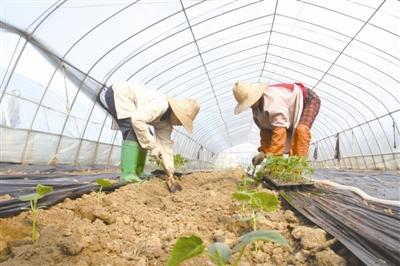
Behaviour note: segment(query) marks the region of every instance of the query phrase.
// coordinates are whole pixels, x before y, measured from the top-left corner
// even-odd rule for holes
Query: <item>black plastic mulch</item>
[[[18,200],[18,196],[27,194],[34,193],[37,184],[48,185],[53,187],[54,191],[48,194],[38,201],[38,207],[48,207],[62,201],[66,198],[76,198],[82,195],[100,189],[96,182],[97,178],[119,179],[119,174],[113,174],[76,175],[65,173],[36,173],[38,174],[0,175],[0,196],[7,194],[14,198],[12,199],[4,201],[0,201],[0,217],[7,217],[15,215],[30,208],[30,202],[26,202]],[[117,184],[109,189],[114,189],[121,186],[121,184]]]
[[[393,171],[368,170],[326,169],[317,169],[312,177],[315,179],[325,179],[344,185],[353,186],[359,188],[368,194],[374,197],[390,200],[400,200],[400,177],[399,172]]]
[[[308,191],[301,192],[289,191],[280,193],[286,201],[307,218],[317,225],[325,230],[342,243],[367,265],[400,265],[400,207],[391,206],[379,203],[368,202],[368,203],[350,191],[322,187]]]

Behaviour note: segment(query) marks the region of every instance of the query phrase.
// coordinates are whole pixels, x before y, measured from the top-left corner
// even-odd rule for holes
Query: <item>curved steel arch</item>
[[[99,59],[96,61],[88,71],[85,78],[86,79],[91,70],[108,54],[115,49],[115,48],[124,43],[138,34],[151,27],[167,19],[180,13],[181,11],[172,14],[146,27],[140,31],[129,37],[112,48]],[[93,104],[92,109],[91,107],[90,113],[87,119],[87,122],[82,133],[82,137],[85,133],[87,128],[87,125],[90,120],[90,118],[94,109],[95,104]],[[203,2],[205,1],[203,1],[188,7],[191,8]],[[101,135],[102,131],[104,127],[102,127],[101,131],[99,134],[99,139]],[[79,149],[81,148],[78,148],[78,151],[76,157],[77,159],[79,155]],[[79,146],[80,147],[82,143],[82,138],[81,140]],[[232,10],[236,10],[237,8],[229,11],[227,12],[231,12]],[[248,4],[244,6],[247,6],[252,4]],[[78,90],[79,92],[80,88],[79,86]],[[82,85],[84,81],[83,79],[82,83]],[[106,82],[109,79],[107,78]],[[105,119],[104,122],[106,121]]]
[[[339,52],[333,49],[325,47],[327,46],[320,45],[318,46],[320,46],[334,51]],[[379,101],[381,101],[375,97],[375,96],[368,92],[364,90],[365,92],[366,92]],[[386,106],[387,105],[385,105],[382,103],[381,103],[384,108],[388,110]],[[152,61],[152,63],[155,63],[155,61],[159,60],[160,57],[155,60]],[[361,87],[357,86],[355,87],[357,87],[362,90],[363,90]],[[307,65],[306,66],[311,68],[313,68]],[[293,36],[292,37],[296,38],[298,37]],[[298,38],[300,39],[305,40],[302,38]],[[313,42],[312,42],[310,43],[317,44]],[[331,74],[329,74],[332,76],[335,76]],[[385,91],[387,92],[386,89]],[[395,98],[394,95],[393,97]],[[286,35],[285,33],[284,35]],[[299,64],[301,64],[300,62]],[[313,76],[312,78],[314,78]]]
[[[325,74],[317,83],[317,84],[322,83],[326,84],[327,86],[332,88],[335,89],[339,89],[328,82],[323,82],[322,80],[326,75],[330,75],[335,78],[343,81],[351,85],[351,86],[355,86],[355,85],[352,81],[354,80],[352,79],[341,79],[333,75],[327,73],[334,64],[335,64],[335,66],[341,67],[343,66],[337,65],[335,63],[337,59],[332,63],[331,61],[331,66],[326,72],[325,70]],[[359,75],[361,77],[368,81],[373,83],[378,86],[377,87],[377,88],[382,89],[387,93],[388,93],[394,98],[397,103],[399,103],[399,99],[395,97],[394,96],[391,92],[387,91],[384,87],[380,86],[375,82]],[[269,43],[263,45],[267,45],[267,52],[265,53],[265,57],[270,56],[274,56],[273,54],[269,53],[268,52],[268,47],[274,45],[273,43]],[[391,117],[391,113],[386,105],[378,99],[378,100],[383,107],[388,113]],[[363,61],[355,58],[350,55],[346,55],[347,56],[352,59],[356,60],[363,63],[363,64],[368,65],[368,61]],[[338,107],[341,108],[345,109],[350,112],[350,108],[346,108],[345,106],[349,105],[348,103],[344,103],[340,105],[344,107]],[[87,118],[87,123],[85,124],[85,128],[84,131],[85,133],[87,125],[89,122],[91,117],[92,111],[89,116]],[[221,99],[221,108],[222,108],[224,101],[222,101],[226,98],[219,98],[222,95],[218,95],[218,100],[219,99]],[[263,76],[264,69],[259,77],[260,81],[261,79],[262,78],[268,78]],[[376,47],[370,46],[377,50],[384,53],[386,51],[381,50]],[[384,134],[385,132],[379,120],[377,120],[380,125],[383,132]],[[354,38],[351,40],[356,41],[360,41],[355,38],[357,34],[356,35],[352,37]],[[397,81],[395,77],[389,77],[391,78],[397,82],[398,84],[398,79]],[[152,79],[155,79],[161,73],[158,73],[158,75],[153,77]],[[195,85],[191,88],[195,88],[199,87],[199,85]],[[274,15],[275,16],[279,16],[275,10]],[[290,60],[290,59],[283,57],[282,56],[283,59],[291,61]],[[358,122],[358,119],[355,119],[359,125],[363,123]],[[363,25],[366,25],[367,24],[369,20],[367,21],[362,21],[366,24]],[[373,115],[377,118],[377,115],[374,111]],[[377,146],[380,150],[380,146],[378,142],[377,142]],[[286,67],[286,69],[290,70],[294,71],[288,67]],[[382,72],[380,73],[384,73],[386,76],[390,76],[386,73]],[[337,115],[339,115],[341,119],[345,119],[339,114]],[[344,67],[342,68],[346,70],[346,71],[350,71]],[[283,47],[286,49],[291,49],[288,47]],[[204,54],[199,51],[199,55]],[[88,77],[88,74],[91,72],[89,71],[86,73]],[[309,76],[313,79],[317,79],[314,77],[313,77]],[[365,91],[366,93],[372,95],[367,91]],[[229,129],[227,132],[227,133],[229,137]],[[377,141],[377,139],[374,135],[375,141]],[[271,72],[275,75],[279,75],[278,74]],[[370,131],[374,134],[375,134],[373,130]],[[276,33],[276,31],[272,31],[272,33]],[[384,30],[388,32],[390,32],[390,31],[383,29]],[[221,74],[222,78],[224,75],[225,74]],[[101,133],[101,132],[100,132],[99,137],[100,139]],[[83,132],[82,135],[82,139],[84,135],[84,134]],[[205,64],[203,61],[203,66],[205,66]],[[79,91],[79,89],[77,93],[76,95],[78,95]],[[381,6],[385,2],[382,2]],[[374,11],[376,12],[378,9],[378,8]],[[266,63],[267,61],[268,60],[263,61]],[[365,115],[360,117],[364,117],[365,119]],[[65,125],[64,124],[63,131],[65,127]],[[387,140],[388,137],[385,135]],[[198,58],[198,56],[197,56],[194,58]],[[106,121],[107,117],[106,116],[105,121]],[[104,123],[106,122],[103,122],[103,125],[104,127]],[[219,48],[215,48],[213,49],[217,49]],[[241,60],[245,60],[247,59],[243,59]],[[217,98],[216,94],[215,97],[216,98]],[[343,51],[346,47],[342,50]],[[341,55],[345,55],[346,54],[343,54]],[[392,148],[391,151],[393,152]],[[368,25],[373,25],[371,24],[370,24]],[[268,35],[271,36],[271,35],[272,34]],[[195,38],[194,38],[195,40],[197,39]],[[341,54],[337,55],[340,56],[340,55]],[[311,67],[309,66],[308,66],[306,67]],[[170,68],[173,69],[173,68],[174,67]],[[219,81],[218,85],[220,83]],[[348,95],[350,96],[351,95],[347,94]],[[331,119],[330,116],[329,119]],[[389,147],[391,147],[390,144]],[[349,44],[351,41],[348,43]],[[210,72],[211,74],[211,69]],[[315,84],[314,87],[316,86]],[[75,102],[74,100],[74,102],[73,105]]]
[[[44,16],[34,28],[30,34],[23,34],[25,33],[21,31],[15,32],[20,36],[24,36],[22,37],[26,40],[16,60],[9,76],[7,79],[6,84],[5,82],[4,90],[1,94],[0,98],[0,102],[1,102],[4,96],[5,91],[6,91],[10,81],[12,77],[16,67],[29,41],[33,36],[33,35],[40,26],[46,21],[48,17],[54,13],[58,8],[64,4],[67,0],[59,0],[56,2],[47,9],[36,19],[28,26],[28,28],[33,25],[36,21],[40,19],[40,17]],[[0,20],[1,28],[7,28],[7,24]]]

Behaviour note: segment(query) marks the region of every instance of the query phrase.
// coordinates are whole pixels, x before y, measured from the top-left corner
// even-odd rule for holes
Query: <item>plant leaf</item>
[[[279,233],[277,231],[269,230],[261,230],[257,231],[253,231],[244,235],[240,237],[239,242],[234,246],[233,251],[234,253],[241,250],[243,248],[247,245],[255,241],[259,240],[277,243],[281,245],[283,245],[287,246],[288,244],[287,240]]]
[[[256,181],[252,178],[246,177],[244,177],[239,181],[247,184],[253,183]]]
[[[97,181],[96,182],[99,186],[104,187],[111,187],[115,182],[116,184],[116,181],[111,179],[99,178],[95,180]]]
[[[39,183],[36,187],[36,193],[41,196],[40,198],[49,193],[53,191],[53,187],[52,186],[48,186],[40,184]]]
[[[228,245],[224,243],[218,242],[211,244],[208,248],[208,254],[213,263],[214,263],[219,266],[227,264],[230,260],[232,255],[232,251]]]
[[[250,201],[251,197],[253,193],[252,192],[248,192],[241,191],[233,193],[233,198],[239,201]]]
[[[278,208],[279,204],[279,200],[277,196],[271,193],[263,192],[255,192],[251,197],[251,203],[250,203],[253,208],[259,208],[266,212],[270,212],[275,210]]]
[[[26,201],[37,200],[43,197],[43,196],[40,195],[36,193],[31,193],[33,194],[28,194],[19,196],[18,199],[21,201]]]
[[[171,254],[168,261],[168,266],[175,266],[188,259],[199,255],[203,253],[205,246],[201,238],[198,237],[194,235],[193,235],[189,237],[183,237],[179,238],[174,246]]]

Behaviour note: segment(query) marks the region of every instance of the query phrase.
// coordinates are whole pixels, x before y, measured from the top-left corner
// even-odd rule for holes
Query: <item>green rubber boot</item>
[[[143,149],[144,148],[139,147],[139,152],[137,162],[136,169],[136,173],[140,178],[143,173],[147,155],[147,150]]]
[[[120,182],[125,183],[135,182],[139,182],[141,181],[136,173],[137,163],[139,156],[139,151],[140,147],[138,143],[133,141],[125,140],[124,140],[122,144],[121,153],[121,160],[120,167],[121,171]]]

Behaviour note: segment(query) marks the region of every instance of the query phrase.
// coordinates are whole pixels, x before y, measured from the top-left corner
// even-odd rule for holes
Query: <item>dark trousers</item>
[[[114,97],[114,93],[112,88],[108,88],[105,93],[105,100],[108,108],[111,115],[115,120],[118,125],[120,130],[122,133],[123,140],[127,140],[134,141],[138,142],[137,138],[132,126],[130,118],[118,119],[117,116],[115,105]]]

